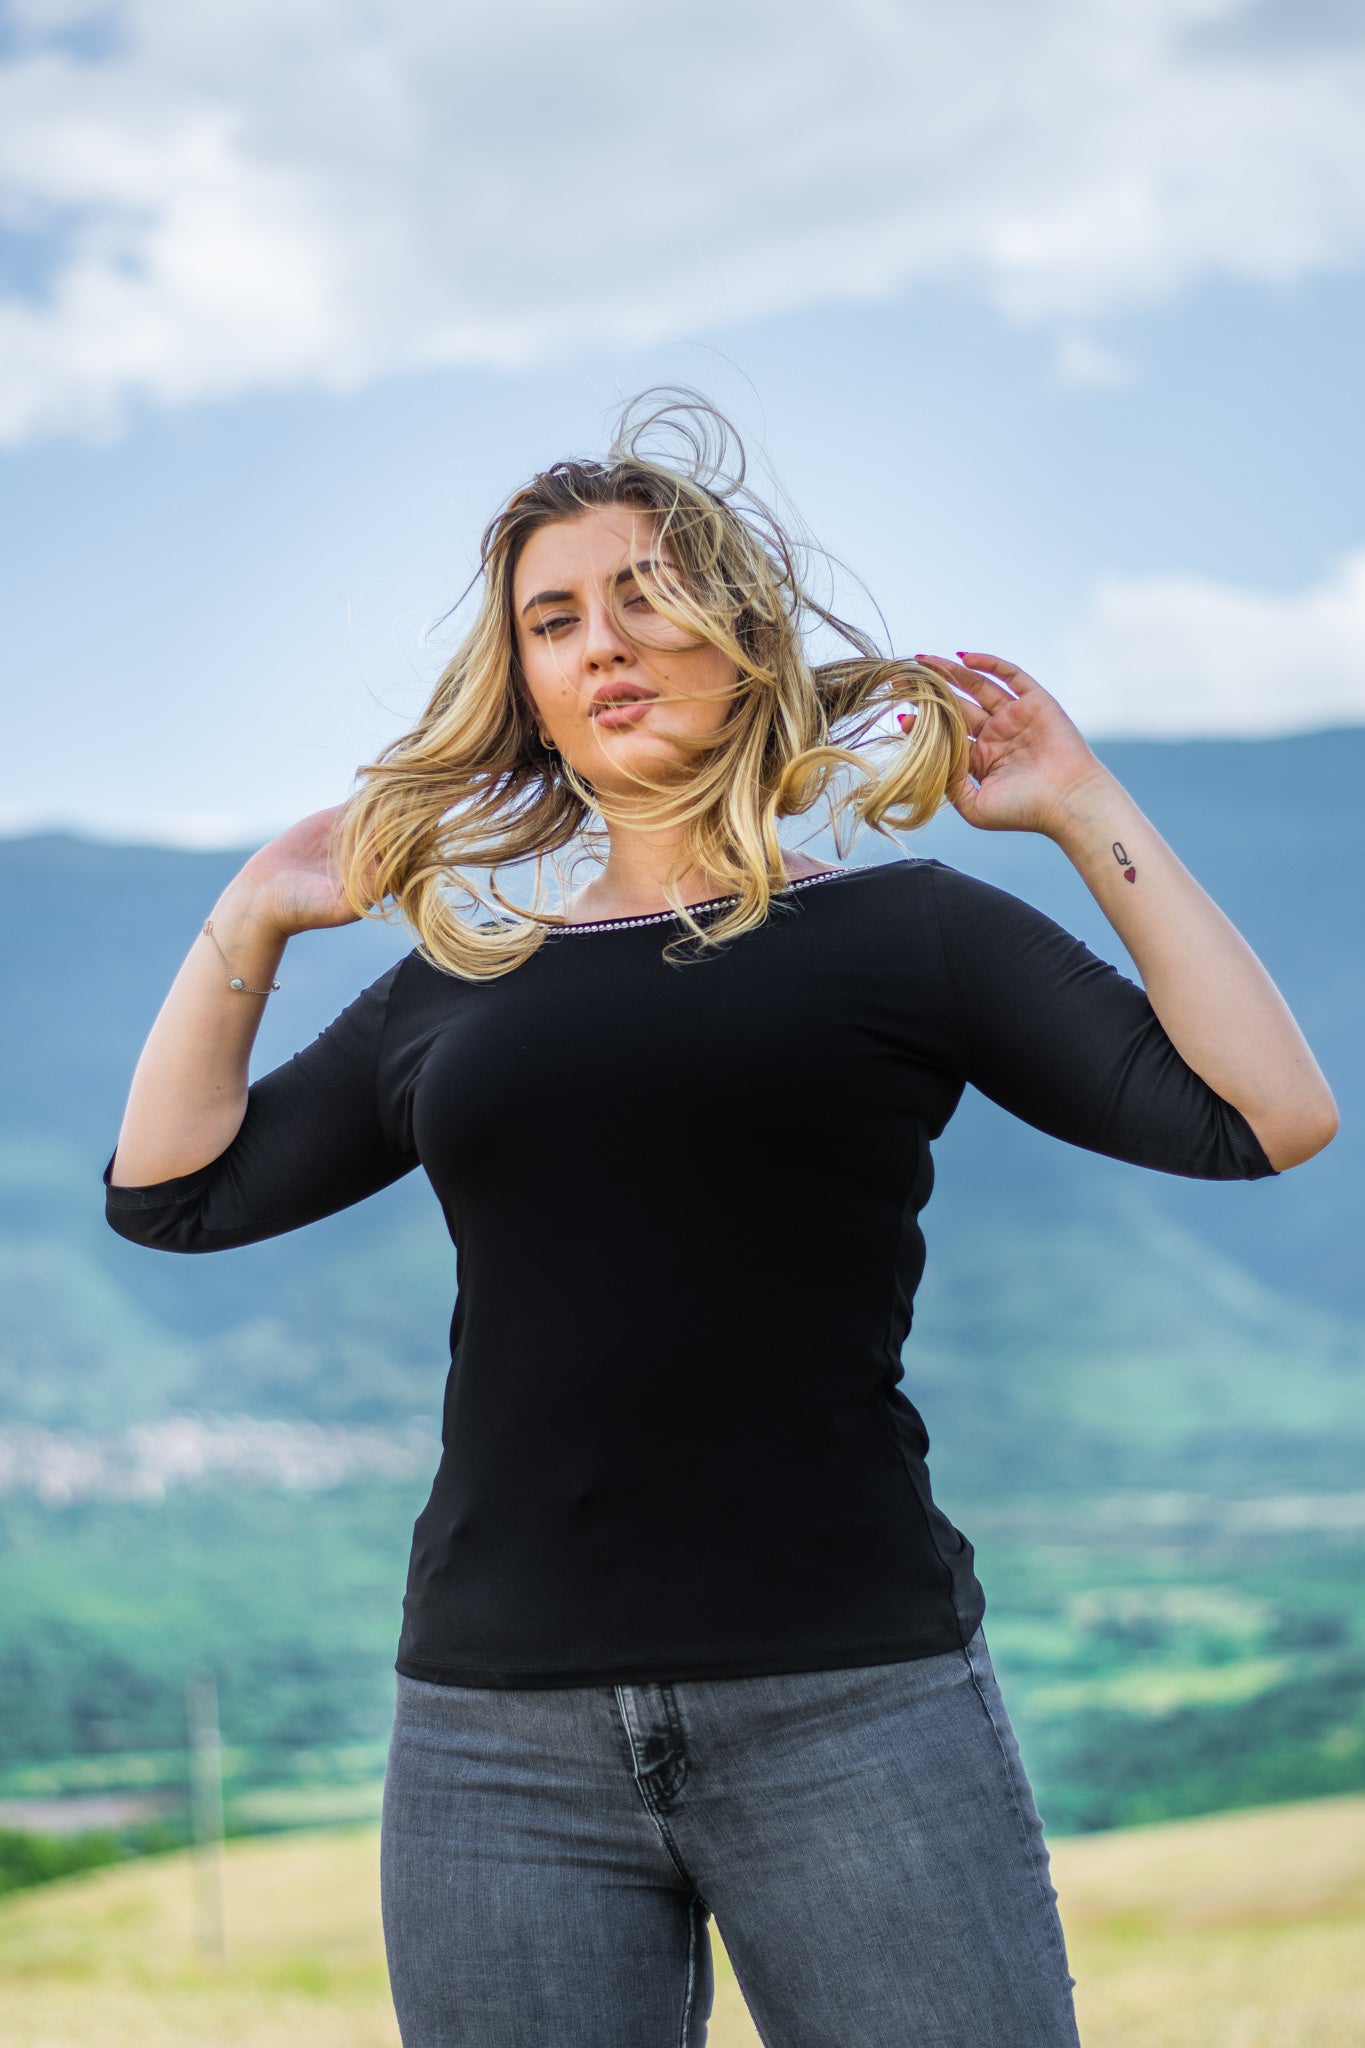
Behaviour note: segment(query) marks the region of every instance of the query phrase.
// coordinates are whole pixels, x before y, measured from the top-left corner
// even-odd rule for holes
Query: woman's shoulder
[[[920,894],[931,894],[947,902],[1023,902],[1009,891],[935,855],[904,855],[879,861],[825,870],[833,876],[866,874],[888,889]]]
[[[859,888],[872,893],[880,891],[922,890],[927,870],[942,869],[945,865],[932,857],[903,855],[873,860],[840,864],[814,861],[807,867],[789,872],[789,887],[796,890],[827,883],[837,890]]]
[[[930,878],[942,865],[924,856],[904,855],[843,864],[813,863],[808,871],[790,875],[786,889],[773,897],[779,923],[785,923],[784,912],[807,912],[800,919],[806,945],[817,947],[827,942],[842,945],[856,936],[875,952],[899,931],[908,943],[915,945],[940,913]]]
[[[947,942],[980,946],[1004,934],[1028,943],[1053,922],[1022,897],[933,855],[905,855],[853,865],[827,867],[793,879],[789,887],[795,901],[818,899],[845,921],[851,912],[871,933],[885,929],[888,920],[905,919],[916,934],[935,927]]]

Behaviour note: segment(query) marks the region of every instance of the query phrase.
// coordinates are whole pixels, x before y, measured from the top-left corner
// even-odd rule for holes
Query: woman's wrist
[[[258,888],[238,877],[220,895],[210,913],[212,936],[228,959],[234,972],[251,981],[256,974],[270,975],[279,964],[290,934],[281,929]]]
[[[1081,870],[1097,862],[1108,868],[1124,869],[1135,864],[1138,849],[1127,844],[1136,831],[1151,830],[1137,804],[1114,775],[1100,763],[1093,772],[1057,796],[1053,820],[1045,832]],[[1114,851],[1116,847],[1123,849],[1124,858]]]

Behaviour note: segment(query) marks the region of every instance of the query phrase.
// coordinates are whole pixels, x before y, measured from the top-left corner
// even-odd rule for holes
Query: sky
[[[0,828],[197,845],[251,845],[350,792],[357,767],[411,724],[451,649],[482,526],[517,483],[560,455],[602,452],[621,400],[659,382],[699,387],[734,417],[758,469],[842,564],[840,596],[901,653],[974,648],[1016,660],[1057,696],[1088,737],[1260,736],[1365,723],[1365,450],[1360,397],[1365,307],[1365,13],[1356,0],[1081,0],[697,0],[681,13],[602,0],[195,0],[13,0],[0,7]]]

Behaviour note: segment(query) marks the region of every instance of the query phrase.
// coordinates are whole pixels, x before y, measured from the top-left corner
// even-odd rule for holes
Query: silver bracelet
[[[265,996],[281,987],[278,981],[272,981],[268,990],[254,990],[246,987],[241,977],[230,975],[228,985],[233,991]],[[213,933],[211,918],[206,918],[202,928],[203,932],[209,935],[223,960],[225,966],[230,966],[219,943]]]

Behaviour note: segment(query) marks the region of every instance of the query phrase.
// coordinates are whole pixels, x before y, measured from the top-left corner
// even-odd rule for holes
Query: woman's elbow
[[[1335,1100],[1329,1095],[1309,1110],[1263,1124],[1252,1123],[1263,1150],[1276,1172],[1283,1172],[1308,1160],[1326,1148],[1338,1133],[1340,1120]]]
[[[106,1208],[106,1221],[111,1229],[128,1243],[150,1251],[177,1253],[192,1253],[210,1248],[196,1233],[183,1216],[175,1216],[118,1208]]]

